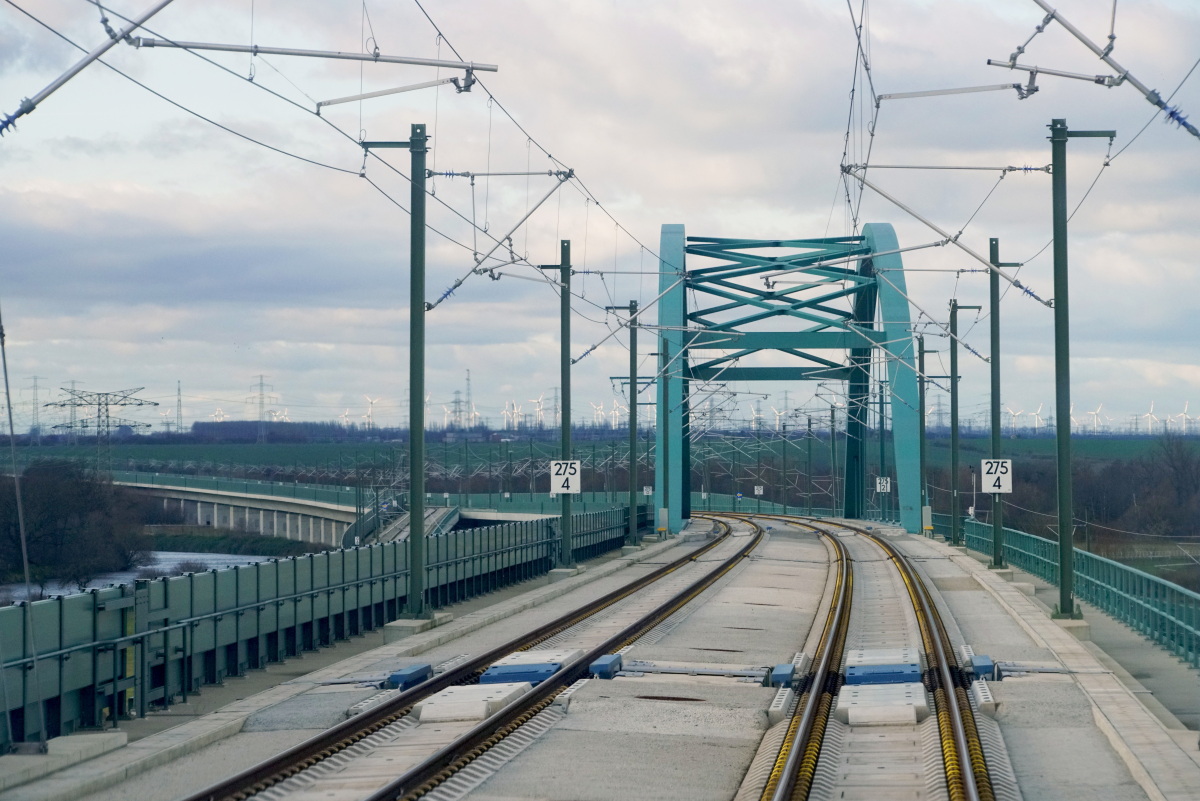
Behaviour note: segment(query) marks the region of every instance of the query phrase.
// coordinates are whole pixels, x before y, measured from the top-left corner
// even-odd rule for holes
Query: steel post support
[[[1057,486],[1060,588],[1058,613],[1065,616],[1073,615],[1073,493],[1071,469],[1072,459],[1070,435],[1070,390],[1068,272],[1068,218],[1066,188],[1066,148],[1068,131],[1065,119],[1055,119],[1051,123],[1053,248],[1055,352]]]
[[[810,414],[807,419],[807,447],[806,460],[807,482],[807,495],[808,499],[807,508],[807,512],[810,517],[813,515],[813,492],[814,486],[812,468],[812,450],[814,437],[812,427],[812,418]]]
[[[361,142],[363,149],[390,148],[408,148],[411,156],[410,183],[410,295],[409,388],[409,455],[410,471],[408,555],[409,583],[406,598],[406,613],[413,616],[425,615],[425,478],[424,473],[425,453],[424,388],[425,366],[425,240],[426,218],[426,169],[427,137],[425,124],[412,124],[409,142]]]
[[[755,431],[756,459],[757,459],[756,470],[756,480],[763,481],[762,461],[761,426]],[[756,512],[761,514],[762,495],[759,495],[757,489],[758,485],[753,485],[756,499]]]
[[[962,529],[962,523],[959,519],[959,300],[950,299],[950,544],[958,544]]]
[[[409,451],[410,471],[409,588],[406,611],[414,615],[425,615],[425,527],[424,508],[425,478],[424,474],[425,444],[424,396],[425,392],[425,311],[426,149],[426,129],[424,124],[412,124],[409,146],[411,156],[410,191],[411,224],[410,245],[410,446]]]
[[[1057,614],[1064,617],[1073,617],[1075,613],[1073,601],[1073,508],[1071,426],[1068,270],[1068,220],[1066,174],[1066,139],[1075,137],[1115,137],[1115,131],[1069,131],[1065,119],[1053,119],[1050,126],[1052,185],[1055,351],[1056,417],[1060,594]]]
[[[784,507],[783,514],[788,514],[787,470],[787,447],[788,443],[787,432],[787,424],[785,420],[782,425],[781,455],[780,459],[781,463],[780,468],[780,492],[782,496],[782,502]]]
[[[926,471],[927,460],[926,423],[926,389],[927,385],[926,374],[924,336],[920,334],[917,338],[918,362],[919,409],[919,467],[920,501],[922,512],[922,526],[924,525],[923,520],[924,509],[929,503],[927,492]]]
[[[998,270],[992,270],[989,275],[990,315],[990,383],[991,445],[990,454],[992,459],[1001,459],[1001,388],[1000,345],[1000,291]],[[991,567],[999,569],[1005,567],[1003,533],[1003,516],[1002,499],[1000,493],[992,493],[992,531],[993,547]],[[1000,267],[998,238],[991,238],[989,259],[993,265]]]
[[[879,464],[878,475],[881,479],[886,476],[886,455],[885,451],[886,439],[886,412],[885,401],[887,397],[887,380],[879,381],[878,400],[879,450]],[[877,493],[881,520],[886,520],[885,503],[889,493]]]
[[[830,418],[830,435],[831,469],[830,473],[831,483],[831,516],[835,514],[839,504],[839,489],[837,477],[837,472],[836,419],[836,406],[831,403]]]
[[[561,460],[568,461],[572,460],[571,423],[571,358],[570,354],[571,338],[570,316],[571,312],[571,257],[569,240],[561,240],[560,245],[560,310],[561,314],[560,345],[561,354],[560,375],[562,402],[561,433]],[[572,494],[562,492],[561,499],[560,544],[558,560],[559,567],[572,567],[575,563],[573,552],[571,524]]]
[[[950,299],[950,377],[951,399],[951,474],[950,478],[951,494],[951,543],[957,545],[962,543],[962,534],[959,492],[959,477],[960,463],[959,442],[958,339],[957,316],[959,310],[980,310],[981,306],[963,306],[958,304],[957,299]]]
[[[866,446],[867,418],[869,414],[869,391],[871,356],[874,350],[874,344],[868,340],[863,344],[851,348],[848,390],[846,432],[845,488],[843,516],[849,519],[861,519],[865,516]],[[862,289],[854,297],[852,330],[870,329],[874,322],[877,293],[873,285]],[[872,258],[864,258],[859,263],[859,275],[874,276],[874,267]]]
[[[639,545],[637,513],[639,488],[638,482],[637,426],[638,412],[638,383],[637,316],[638,304],[636,300],[630,300],[629,305],[629,479],[629,526],[627,538],[627,545]]]

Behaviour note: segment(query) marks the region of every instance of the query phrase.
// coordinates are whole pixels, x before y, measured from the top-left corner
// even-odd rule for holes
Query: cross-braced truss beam
[[[900,261],[891,225],[866,225],[862,236],[765,240],[687,237],[682,225],[664,225],[661,246],[659,325],[658,459],[656,507],[667,510],[669,528],[676,531],[689,514],[690,383],[694,381],[845,381],[848,386],[845,514],[860,517],[864,507],[865,477],[862,447],[869,390],[869,370],[876,352],[885,355],[892,396],[892,416],[902,522],[912,530],[919,530],[919,490],[915,455],[916,381],[909,313]],[[887,282],[877,280],[876,269],[894,271]],[[899,431],[911,424],[912,433]]]

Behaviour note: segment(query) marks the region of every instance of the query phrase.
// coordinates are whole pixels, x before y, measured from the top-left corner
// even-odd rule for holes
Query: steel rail
[[[853,589],[852,561],[844,544],[828,533],[811,524],[798,523],[823,535],[832,543],[837,554],[838,571],[834,589],[834,599],[830,606],[818,651],[818,658],[805,683],[805,689],[788,729],[774,767],[760,797],[774,801],[808,797],[833,702],[841,683],[841,664],[849,623]]]
[[[390,701],[336,725],[262,762],[210,786],[179,801],[242,801],[338,753],[408,714],[416,703],[450,686],[472,683],[495,661],[515,651],[527,650],[611,606],[697,559],[720,544],[728,536],[729,528],[726,524],[723,533],[712,542],[578,609],[574,610],[400,694]]]
[[[970,703],[966,696],[962,674],[941,617],[924,582],[896,547],[865,531],[863,533],[884,551],[898,568],[905,582],[927,645],[927,657],[936,662],[931,668],[936,669],[935,700],[939,689],[944,697],[944,704],[938,704],[939,724],[947,776],[947,788],[952,801],[994,801],[995,797]],[[941,713],[944,705],[945,718]]]
[[[584,677],[593,661],[632,642],[669,617],[739,564],[762,541],[765,531],[751,522],[756,534],[731,557],[664,603],[544,681],[530,691],[432,755],[421,763],[365,798],[364,801],[410,801],[421,797],[465,767],[553,702],[554,698],[578,679]]]
[[[926,684],[934,694],[948,793],[951,801],[996,801],[981,742],[965,688],[965,682],[943,622],[925,582],[896,547],[859,526],[842,523],[836,526],[864,535],[884,551],[901,575],[915,612],[930,666]],[[802,732],[819,728],[823,737],[823,725],[809,720],[812,697],[802,699],[780,752],[779,762],[786,758],[787,768],[774,786],[774,771],[761,797],[773,801],[808,797],[811,777],[795,771],[815,769],[815,764],[800,763],[796,753],[814,751],[819,755],[820,743],[801,740]],[[820,526],[830,526],[827,521],[780,515],[746,515],[745,518],[764,517],[810,528],[834,542],[839,554],[844,553],[844,545]],[[829,635],[828,623],[821,644]],[[838,682],[825,679],[827,687]],[[818,675],[816,668],[809,676]]]

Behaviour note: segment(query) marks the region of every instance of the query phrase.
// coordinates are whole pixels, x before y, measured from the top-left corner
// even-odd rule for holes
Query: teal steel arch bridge
[[[843,515],[860,519],[865,509],[866,477],[865,439],[872,363],[886,366],[900,522],[909,532],[921,531],[919,380],[913,357],[916,353],[900,249],[891,224],[865,224],[861,235],[826,238],[758,240],[686,236],[684,225],[666,224],[661,229],[658,319],[656,472],[655,507],[667,515],[659,524],[676,533],[690,515],[691,386],[695,382],[816,381],[845,383],[847,396]]]

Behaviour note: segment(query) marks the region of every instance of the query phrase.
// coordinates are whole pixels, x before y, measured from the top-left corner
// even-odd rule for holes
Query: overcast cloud
[[[178,0],[148,24],[165,38],[246,44],[264,45],[359,52],[370,35],[384,54],[453,59],[450,43],[468,60],[500,65],[479,77],[536,142],[534,146],[481,91],[426,90],[311,112],[316,101],[449,76],[431,68],[208,53],[227,73],[183,51],[117,46],[105,60],[195,113],[311,164],[235,136],[154,96],[98,63],[90,66],[0,139],[0,290],[19,422],[31,420],[31,376],[40,376],[41,398],[72,380],[95,392],[145,386],[144,396],[172,407],[181,381],[185,421],[257,413],[245,401],[261,373],[292,419],[360,418],[373,396],[377,423],[403,424],[407,384],[408,222],[408,190],[406,179],[372,157],[364,164],[357,138],[407,140],[411,123],[426,122],[435,139],[429,167],[439,172],[557,170],[538,145],[574,171],[602,206],[587,202],[577,183],[566,184],[513,235],[513,251],[535,265],[557,262],[559,239],[571,239],[577,269],[573,354],[580,355],[617,324],[602,307],[656,297],[658,232],[664,223],[684,223],[689,234],[728,237],[811,237],[854,233],[839,172],[840,159],[877,165],[1044,166],[1050,161],[1046,125],[1060,116],[1074,129],[1117,129],[1110,167],[1106,140],[1072,139],[1068,175],[1072,209],[1102,172],[1071,224],[1073,389],[1078,419],[1101,403],[1115,428],[1154,405],[1160,418],[1200,399],[1196,318],[1200,141],[1159,119],[1137,136],[1155,111],[1131,85],[1110,88],[1041,74],[1038,93],[1024,101],[1009,91],[883,102],[873,140],[865,125],[873,110],[858,71],[851,11],[840,0],[608,0],[426,0],[425,7],[447,38],[441,42],[414,2],[366,3],[337,0]],[[505,403],[552,395],[558,382],[558,302],[553,288],[524,280],[474,276],[428,316],[431,423],[471,375],[475,406],[498,427]],[[986,58],[1005,59],[1031,35],[1044,14],[1032,0],[876,0],[863,28],[876,93],[1024,82],[1026,75],[985,65]],[[877,169],[870,179],[980,253],[998,236],[1004,261],[1028,262],[1019,276],[1045,299],[1053,294],[1050,240],[1050,183],[1047,174],[929,171]],[[549,176],[481,179],[437,177],[429,210],[428,300],[435,299],[556,183]],[[1114,57],[1141,81],[1168,96],[1200,57],[1200,4],[1128,0],[1118,5]],[[1003,301],[1005,400],[1014,410],[1053,406],[1053,319],[1048,308],[1012,292]],[[7,4],[0,7],[0,113],[10,113],[79,58],[76,51]],[[914,301],[943,323],[950,296],[967,305],[987,304],[986,276],[949,271],[980,266],[950,247],[905,255]],[[592,420],[593,403],[612,408],[612,377],[627,370],[622,332],[575,365],[575,418]],[[1092,75],[1113,71],[1053,23],[1027,47],[1022,63]],[[14,1],[89,50],[104,37],[95,7],[83,0]],[[857,221],[892,223],[903,247],[941,237],[882,198],[864,194]],[[1098,43],[1107,42],[1111,4],[1092,0],[1062,0],[1057,9]],[[987,402],[987,365],[964,354],[964,407],[974,414]],[[763,407],[806,406],[812,386],[732,387],[769,393]],[[1171,102],[1200,115],[1200,75],[1192,75]],[[963,313],[969,343],[986,353],[988,321]],[[125,15],[140,13],[151,0],[106,3]],[[407,152],[394,149],[383,157],[407,174]],[[505,270],[536,278],[527,265]]]

